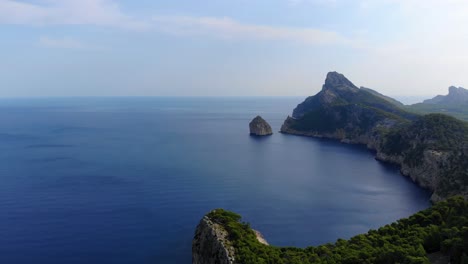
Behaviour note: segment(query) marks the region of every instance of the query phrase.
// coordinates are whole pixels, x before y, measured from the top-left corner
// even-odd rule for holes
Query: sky
[[[327,72],[336,71],[342,73],[358,86],[365,86],[391,96],[432,96],[446,93],[449,85],[468,87],[468,1],[464,0],[169,0],[0,0],[0,97],[73,96],[308,96],[320,91]]]

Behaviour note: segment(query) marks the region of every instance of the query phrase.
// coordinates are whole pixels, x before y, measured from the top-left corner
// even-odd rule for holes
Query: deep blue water
[[[266,237],[271,244],[285,246],[301,246],[316,245],[359,234],[409,215],[428,206],[429,194],[398,173],[398,169],[375,161],[372,153],[362,147],[341,144],[336,142],[276,133],[268,138],[256,138],[248,136],[248,121],[260,113],[277,131],[285,118],[302,98],[57,98],[53,99],[0,99],[0,263],[101,263],[191,263],[191,241],[196,225],[203,215],[212,209],[222,207],[239,213]]]

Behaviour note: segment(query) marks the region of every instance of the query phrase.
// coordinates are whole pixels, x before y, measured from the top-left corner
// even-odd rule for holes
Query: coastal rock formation
[[[402,174],[409,177],[423,188],[427,188],[433,192],[431,200],[435,202],[453,195],[462,195],[468,198],[468,159],[466,148],[468,144],[468,126],[463,122],[451,117],[440,114],[431,114],[424,116],[419,116],[405,111],[387,97],[367,88],[359,89],[341,74],[332,71],[327,77],[322,89],[317,95],[309,97],[294,109],[293,116],[287,118],[281,128],[281,133],[336,139],[344,143],[363,144],[369,148],[376,151],[376,159],[400,165]]]
[[[216,215],[233,214],[222,209],[215,209],[203,217],[196,229],[194,238],[192,242],[192,264],[233,264],[237,263],[235,257],[235,249],[232,242],[229,239],[230,235],[226,228],[227,221],[239,221],[240,217],[234,216],[234,218],[221,220],[216,218]],[[251,230],[255,235],[258,242],[264,245],[269,245],[268,243],[259,231],[251,229]]]
[[[264,136],[273,134],[271,126],[260,116],[256,116],[249,124],[250,132],[251,135],[261,136]]]
[[[192,264],[234,264],[234,248],[230,245],[227,237],[228,235],[227,231],[220,225],[210,220],[208,216],[205,216],[200,222],[196,229],[195,235],[192,244]]]

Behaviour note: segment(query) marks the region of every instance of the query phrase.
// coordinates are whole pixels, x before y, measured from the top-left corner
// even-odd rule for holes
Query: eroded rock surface
[[[249,124],[250,132],[251,135],[261,136],[265,136],[273,134],[271,126],[260,116],[256,116]]]

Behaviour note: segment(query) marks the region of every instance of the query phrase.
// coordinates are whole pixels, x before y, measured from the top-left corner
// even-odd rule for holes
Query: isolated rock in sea
[[[250,132],[251,135],[264,136],[273,134],[271,126],[261,117],[260,116],[256,116],[249,124]]]

